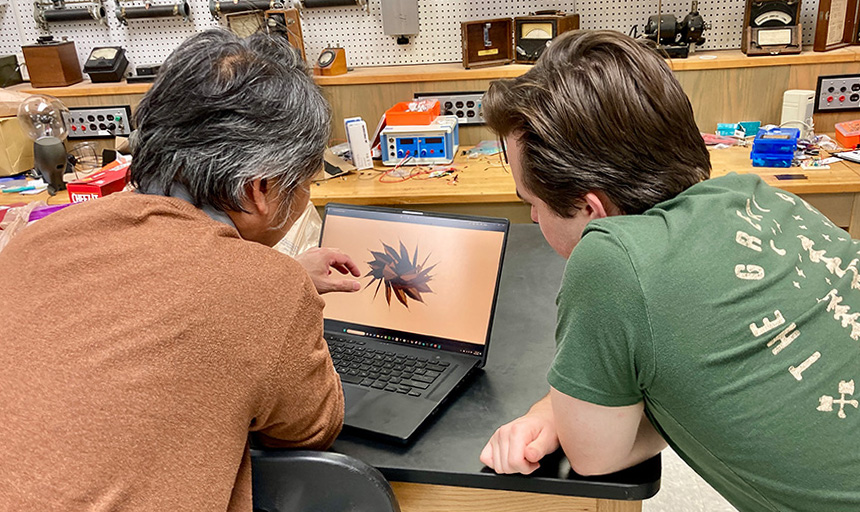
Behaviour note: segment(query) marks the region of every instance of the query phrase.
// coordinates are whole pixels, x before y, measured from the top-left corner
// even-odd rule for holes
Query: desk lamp
[[[66,189],[63,177],[69,164],[63,141],[68,135],[65,120],[70,115],[68,109],[56,98],[46,95],[39,94],[31,96],[20,104],[17,115],[20,123],[34,143],[34,168],[44,181],[49,184],[48,191],[50,195],[55,195],[58,191]]]

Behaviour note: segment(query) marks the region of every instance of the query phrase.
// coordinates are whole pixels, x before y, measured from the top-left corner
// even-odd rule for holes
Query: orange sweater
[[[286,447],[327,448],[339,432],[343,415],[343,395],[322,336],[322,301],[299,263],[267,247],[242,240],[234,228],[213,220],[187,202],[174,198],[123,193],[68,208],[28,227],[0,253],[0,510],[251,510],[248,431],[260,431],[271,443]]]

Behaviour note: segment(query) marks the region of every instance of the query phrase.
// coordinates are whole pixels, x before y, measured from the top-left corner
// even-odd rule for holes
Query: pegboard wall
[[[461,61],[461,21],[525,15],[536,10],[554,9],[579,13],[582,29],[610,29],[627,33],[636,24],[640,33],[649,15],[657,14],[658,0],[585,0],[556,2],[533,0],[512,2],[492,0],[480,1],[418,0],[420,32],[406,45],[396,45],[395,37],[383,34],[380,0],[369,0],[368,10],[356,6],[308,9],[301,10],[301,21],[307,57],[311,60],[326,46],[345,47],[349,67],[452,62]],[[178,18],[143,19],[129,20],[128,26],[121,25],[114,13],[116,0],[103,0],[107,13],[105,26],[93,20],[50,24],[50,34],[57,39],[66,37],[75,42],[81,64],[87,58],[92,48],[100,46],[122,46],[134,64],[159,64],[188,36],[215,26],[226,26],[224,18],[217,20],[210,15],[208,0],[189,0],[191,15],[189,21]],[[700,0],[699,11],[712,28],[704,33],[707,42],[700,49],[735,49],[740,47],[745,0]],[[46,35],[34,21],[32,0],[0,0],[0,54],[18,54],[22,44],[32,44],[39,35]],[[805,45],[812,45],[818,0],[804,0],[802,9],[803,41]],[[691,1],[670,0],[662,3],[662,12],[682,18],[690,9]],[[176,0],[152,0],[153,5],[172,4]],[[144,5],[141,1],[128,5]]]

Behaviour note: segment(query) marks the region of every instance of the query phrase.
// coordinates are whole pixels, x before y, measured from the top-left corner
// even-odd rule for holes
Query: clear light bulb
[[[32,95],[19,106],[17,117],[30,138],[35,141],[45,137],[54,137],[62,141],[67,138],[68,132],[65,121],[70,115],[68,110],[62,102],[54,97],[42,94]]]

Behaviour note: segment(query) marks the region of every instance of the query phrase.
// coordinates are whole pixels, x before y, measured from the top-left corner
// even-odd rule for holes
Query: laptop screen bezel
[[[430,350],[440,350],[441,352],[472,356],[478,358],[477,367],[483,367],[486,363],[490,345],[501,281],[507,241],[510,228],[510,221],[506,218],[433,212],[410,208],[409,209],[336,203],[326,203],[318,245],[321,246],[327,220],[331,209],[351,210],[359,212],[376,212],[393,215],[419,216],[423,218],[447,220],[482,222],[498,225],[503,236],[500,251],[496,277],[485,340],[483,346],[451,339],[445,339],[455,344],[466,344],[482,347],[480,355],[462,352],[447,346],[437,349],[427,346],[420,347]],[[351,322],[347,322],[325,318],[324,322],[326,332],[334,331],[333,323],[354,325],[358,329],[366,327]],[[397,345],[412,346],[395,340],[375,338],[380,341]],[[374,328],[384,331],[395,333],[392,329]]]

